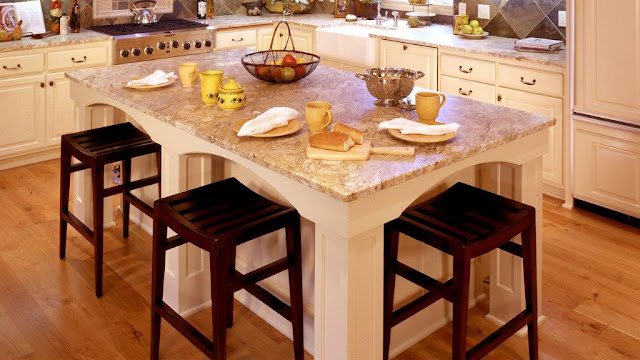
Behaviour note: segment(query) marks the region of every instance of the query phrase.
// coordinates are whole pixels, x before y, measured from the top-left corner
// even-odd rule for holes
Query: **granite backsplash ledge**
[[[454,14],[458,13],[459,3],[466,3],[467,14],[469,14],[471,19],[477,19],[479,4],[490,5],[490,20],[478,19],[485,30],[496,36],[515,38],[538,37],[566,41],[566,29],[558,25],[558,11],[566,11],[566,0],[454,0]]]
[[[93,19],[93,7],[95,1],[113,1],[111,0],[78,0],[81,14],[81,27],[86,28],[91,26],[130,23],[132,19],[132,16],[101,19]],[[197,0],[173,0],[173,12],[165,14],[158,14],[160,19],[180,18],[187,19],[196,17]],[[242,6],[243,0],[214,0],[216,15],[246,14],[246,9]],[[334,3],[327,0],[321,1],[316,1],[309,13],[334,13]],[[46,25],[49,26],[49,12],[51,0],[40,0],[41,2]],[[63,12],[69,14],[72,0],[62,0]],[[17,0],[0,0],[0,3],[14,2]],[[130,0],[131,3],[135,0]]]

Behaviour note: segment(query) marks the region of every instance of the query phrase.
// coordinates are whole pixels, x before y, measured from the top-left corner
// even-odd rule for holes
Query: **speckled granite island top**
[[[300,120],[304,122],[304,107],[309,101],[324,100],[332,103],[336,121],[343,122],[364,132],[367,139],[377,146],[407,146],[408,144],[392,137],[385,131],[377,131],[378,122],[398,117],[415,118],[415,113],[375,106],[364,82],[344,71],[320,66],[306,78],[291,84],[273,84],[260,81],[250,76],[240,64],[240,58],[248,50],[230,50],[186,57],[107,67],[79,70],[66,74],[70,79],[112,99],[205,140],[342,201],[348,202],[403,182],[552,126],[556,121],[550,118],[452,96],[442,110],[438,120],[445,123],[458,122],[461,126],[456,138],[441,144],[418,145],[415,158],[374,155],[367,162],[332,162],[306,159],[305,151],[310,133],[306,127],[295,134],[286,137],[269,139],[249,138],[238,138],[231,127],[235,122],[255,115],[275,106],[289,106],[301,111]],[[199,86],[182,89],[178,82],[170,87],[149,91],[137,91],[124,88],[121,84],[132,78],[143,76],[157,69],[177,72],[179,62],[198,61],[201,70],[220,69],[227,75],[235,76],[245,88],[247,106],[238,112],[225,112],[215,107],[204,106],[201,101]]]

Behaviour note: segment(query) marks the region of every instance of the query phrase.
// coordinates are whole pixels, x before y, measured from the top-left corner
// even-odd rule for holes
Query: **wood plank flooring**
[[[70,227],[66,261],[58,260],[58,203],[59,161],[51,161],[0,172],[0,359],[148,359],[149,353],[151,236],[132,224],[130,239],[121,239],[121,218],[115,218],[119,225],[105,232],[104,298],[95,299],[93,287],[93,254],[89,243]],[[548,319],[540,327],[541,359],[640,359],[640,230],[579,210],[570,211],[562,208],[558,200],[544,198],[543,286],[543,312]],[[275,360],[292,359],[292,345],[288,339],[238,303],[234,316],[235,322],[228,339],[228,359]],[[397,360],[450,359],[451,325],[441,329],[398,356]],[[205,359],[202,354],[164,322],[160,353],[163,359]],[[496,328],[482,318],[489,308],[486,300],[471,310],[469,322],[469,345],[476,343]],[[489,355],[488,359],[526,359],[526,339],[513,337]],[[191,321],[206,334],[210,334],[210,312],[205,310],[190,317]]]

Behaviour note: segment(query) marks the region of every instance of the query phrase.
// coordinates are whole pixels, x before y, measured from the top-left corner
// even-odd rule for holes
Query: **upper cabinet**
[[[575,2],[576,24],[575,34],[576,56],[575,111],[620,120],[640,125],[640,34],[637,30],[637,19],[640,13],[640,0],[616,1],[613,7],[610,1],[594,0],[581,0]]]
[[[421,79],[416,81],[416,86],[433,90],[438,90],[438,78],[437,74],[438,70],[438,51],[436,48],[407,44],[393,41],[381,40],[380,43],[379,59],[380,67],[401,67],[424,72],[425,76]]]

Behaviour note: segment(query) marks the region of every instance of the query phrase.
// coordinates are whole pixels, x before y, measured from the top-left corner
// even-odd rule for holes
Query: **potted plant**
[[[376,18],[377,14],[378,0],[355,0],[355,8],[356,16],[367,19],[372,20]]]

